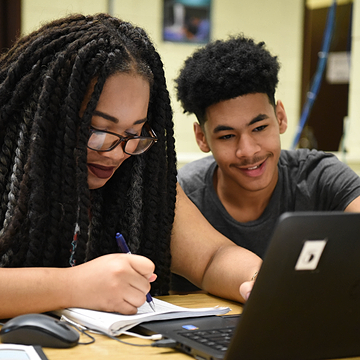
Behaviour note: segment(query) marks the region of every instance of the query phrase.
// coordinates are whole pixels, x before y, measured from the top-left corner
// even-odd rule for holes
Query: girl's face
[[[150,86],[147,80],[138,75],[123,73],[117,73],[108,78],[105,83],[96,108],[92,118],[91,125],[95,129],[109,131],[118,134],[123,137],[127,137],[133,135],[140,135],[143,126],[147,119],[148,106],[150,95]],[[96,189],[102,187],[108,181],[123,162],[131,156],[124,152],[120,143],[116,148],[107,152],[100,152],[89,149],[87,150],[88,184],[90,189]],[[86,102],[81,109],[81,115],[86,108]]]

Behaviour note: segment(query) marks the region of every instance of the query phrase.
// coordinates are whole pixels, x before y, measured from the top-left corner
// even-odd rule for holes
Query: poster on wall
[[[163,0],[164,4],[163,11],[163,39],[164,41],[188,43],[207,43],[210,38],[210,32],[211,28],[210,19],[210,14],[211,0]]]

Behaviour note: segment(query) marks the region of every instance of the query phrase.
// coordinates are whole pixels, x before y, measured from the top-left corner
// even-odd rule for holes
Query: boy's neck
[[[226,182],[223,178],[219,179],[216,170],[214,173],[213,182],[214,188],[221,202],[231,217],[240,222],[247,222],[257,220],[263,213],[269,203],[271,197],[276,185],[277,180],[267,188],[256,191],[250,191],[245,189],[233,182],[231,183]]]

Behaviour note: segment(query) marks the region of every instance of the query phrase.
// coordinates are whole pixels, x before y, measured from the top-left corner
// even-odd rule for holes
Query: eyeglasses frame
[[[91,126],[90,127],[90,131],[89,140],[93,132],[97,132],[106,133],[113,135],[119,138],[119,140],[108,149],[102,150],[94,149],[90,147],[87,144],[87,147],[91,150],[99,152],[107,152],[111,151],[116,148],[116,147],[122,143],[124,143],[122,146],[124,152],[129,155],[140,155],[144,153],[150,149],[158,140],[158,139],[154,131],[148,123],[146,121],[143,128],[145,128],[151,136],[134,135],[134,136],[131,135],[127,137],[122,137],[121,135],[105,130],[99,130]],[[131,154],[125,151],[126,145],[128,141],[134,139],[150,139],[153,141],[148,148],[144,151],[140,153],[136,154]]]

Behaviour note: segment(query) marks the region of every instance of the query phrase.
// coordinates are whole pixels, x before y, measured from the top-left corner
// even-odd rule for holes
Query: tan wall
[[[306,0],[306,3],[309,8],[317,8],[326,7],[330,6],[333,2],[333,0]],[[337,5],[339,5],[349,3],[353,1],[354,0],[337,0]]]
[[[22,32],[25,34],[37,29],[41,23],[61,17],[62,17],[71,13],[79,13],[90,14],[100,12],[105,12],[107,9],[107,0],[22,0]]]

